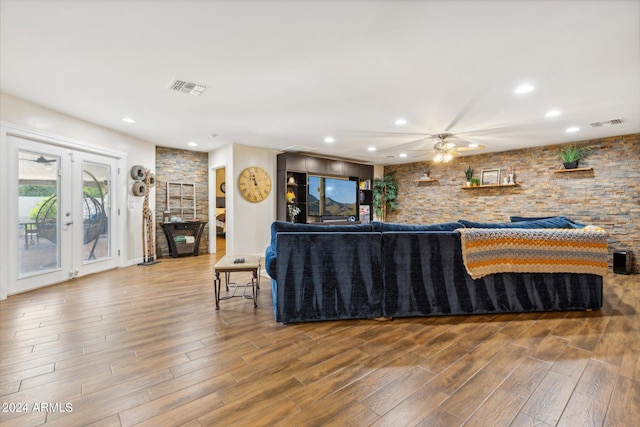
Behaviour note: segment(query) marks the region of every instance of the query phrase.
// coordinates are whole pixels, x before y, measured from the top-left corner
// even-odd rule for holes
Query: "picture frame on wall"
[[[490,169],[482,170],[481,175],[481,185],[500,185],[500,168]]]

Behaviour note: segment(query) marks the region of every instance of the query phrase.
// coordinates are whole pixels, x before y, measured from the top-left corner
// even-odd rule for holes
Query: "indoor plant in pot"
[[[559,150],[559,156],[563,162],[564,167],[567,169],[574,169],[578,167],[579,160],[585,157],[590,149],[589,147],[579,146],[575,144],[571,144],[563,147]]]
[[[470,166],[464,171],[465,173],[467,184],[467,186],[471,186],[471,182],[473,175],[473,170]]]
[[[387,212],[395,211],[397,208],[398,184],[393,172],[386,174],[383,179],[376,178],[373,182],[373,209],[378,218],[383,222],[385,221]]]

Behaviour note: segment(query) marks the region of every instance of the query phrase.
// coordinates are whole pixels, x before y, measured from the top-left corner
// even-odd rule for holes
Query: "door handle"
[[[73,221],[69,221],[71,222],[66,222],[65,225],[66,226],[72,225],[73,223]]]

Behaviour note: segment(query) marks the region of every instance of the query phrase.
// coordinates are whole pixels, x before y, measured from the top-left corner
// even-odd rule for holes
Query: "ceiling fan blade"
[[[479,97],[476,97],[476,98],[469,101],[459,112],[445,129],[445,133],[449,131],[456,126],[456,125],[473,107],[478,101]]]
[[[483,145],[479,145],[475,147],[463,146],[454,148],[454,151],[466,151],[483,150],[487,147]]]

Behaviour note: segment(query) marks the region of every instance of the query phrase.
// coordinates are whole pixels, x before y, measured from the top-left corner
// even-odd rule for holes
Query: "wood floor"
[[[608,275],[605,279],[605,305],[601,311],[513,315],[416,318],[381,322],[370,320],[281,325],[273,321],[269,281],[263,279],[258,310],[250,301],[237,298],[221,302],[221,311],[215,311],[211,268],[218,258],[207,256],[164,260],[150,267],[133,266],[10,297],[0,303],[0,372],[2,409],[0,423],[3,427],[40,425],[65,426],[154,426],[271,425],[294,426],[507,426],[636,426],[640,417],[640,276]]]

